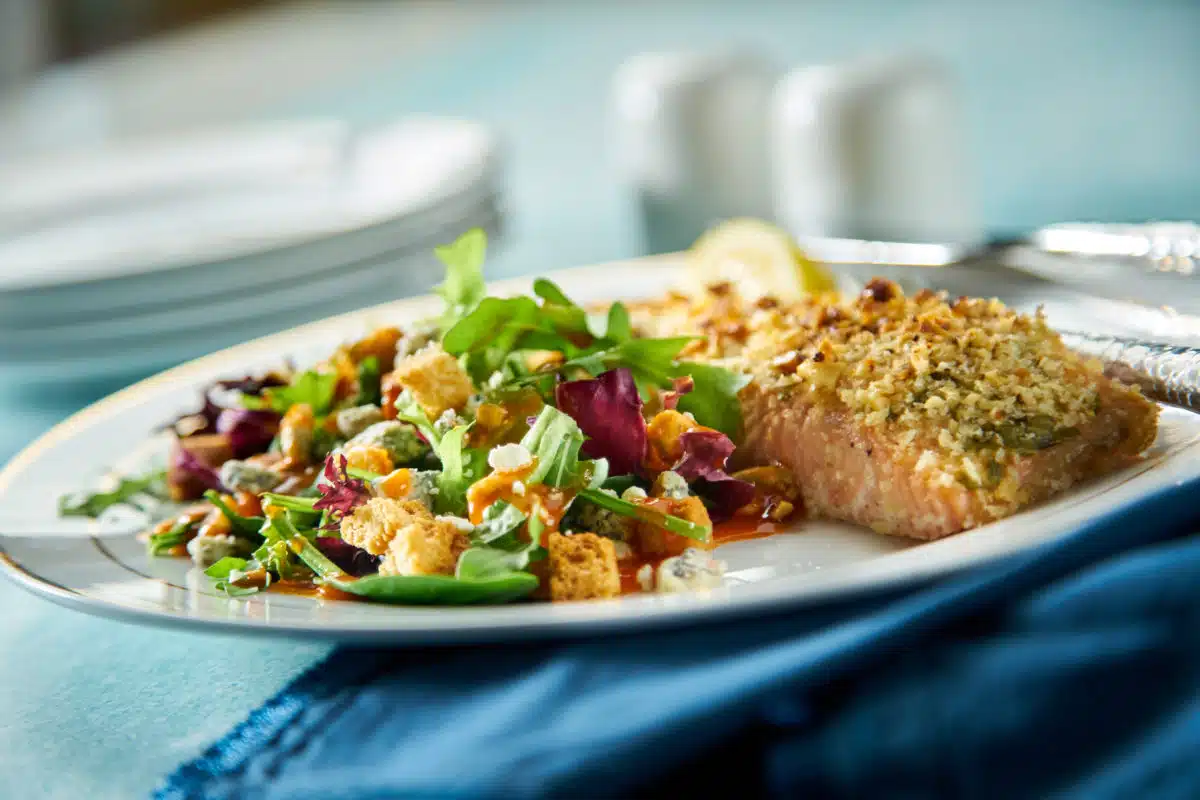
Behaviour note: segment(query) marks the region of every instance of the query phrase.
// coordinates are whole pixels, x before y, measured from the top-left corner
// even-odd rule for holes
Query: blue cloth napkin
[[[406,650],[341,649],[276,697],[198,759],[169,776],[158,795],[164,798],[475,798],[626,797],[977,797],[1200,798],[1200,539],[1186,535],[1200,527],[1195,499],[1199,484],[1181,486],[1094,521],[1067,539],[940,581],[824,607],[680,630],[584,641]]]

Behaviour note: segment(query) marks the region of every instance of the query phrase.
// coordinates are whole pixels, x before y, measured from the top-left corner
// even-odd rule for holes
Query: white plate
[[[108,152],[99,156],[95,185],[73,186],[86,199],[99,198],[90,205],[71,207],[14,230],[0,242],[0,293],[116,279],[247,257],[285,247],[350,233],[432,209],[490,181],[495,150],[490,134],[478,124],[457,120],[415,117],[360,133],[308,132],[295,142],[282,133],[275,147],[257,140],[247,149],[244,134],[230,131],[224,150],[218,138],[200,146],[158,146],[149,154],[136,148],[125,155],[126,169],[102,169],[121,159]],[[51,183],[45,167],[3,174],[4,182],[19,187]],[[285,155],[265,178],[248,169],[246,163],[258,163],[264,146]],[[53,194],[47,206],[73,201],[78,195],[67,189]],[[130,181],[128,173],[138,165],[140,179]],[[291,142],[296,153],[285,152]]]
[[[189,358],[308,321],[432,288],[443,277],[444,269],[432,253],[433,244],[453,240],[459,227],[416,248],[380,254],[366,260],[329,264],[324,271],[298,279],[278,280],[253,290],[231,291],[217,283],[208,291],[217,293],[167,305],[153,303],[139,313],[109,313],[102,317],[78,319],[72,324],[25,327],[8,331],[0,327],[0,360],[37,361],[69,355],[78,358],[120,351],[142,350],[165,339],[186,337],[191,343]],[[464,220],[465,225],[485,228],[492,242],[500,239],[498,218],[479,216]],[[293,314],[281,324],[262,325],[267,316],[282,317]],[[337,302],[337,307],[321,312],[321,304]]]
[[[261,287],[292,281],[305,280],[343,264],[362,261],[400,250],[425,254],[454,234],[497,217],[497,198],[491,187],[482,186],[433,208],[360,229],[277,248],[264,253],[205,264],[102,280],[7,292],[0,290],[0,329],[18,330],[28,327],[69,326],[83,320],[138,313],[148,306],[179,304],[220,291],[229,293],[258,291]]]
[[[933,543],[917,544],[840,523],[803,521],[791,533],[724,546],[717,551],[730,565],[728,586],[715,592],[668,596],[638,596],[603,602],[460,608],[405,608],[346,602],[322,602],[294,596],[266,594],[231,600],[213,590],[208,580],[180,560],[149,559],[132,535],[109,535],[52,519],[58,494],[89,484],[148,439],[156,425],[195,405],[196,389],[214,379],[269,366],[286,353],[301,360],[318,358],[339,342],[386,322],[403,322],[437,312],[440,301],[426,296],[357,312],[252,342],[172,370],[119,393],[72,417],[31,446],[0,473],[0,551],[0,570],[34,592],[79,610],[146,623],[405,644],[441,641],[475,641],[633,630],[737,614],[750,614],[813,603],[959,569],[1065,535],[1084,522],[1200,475],[1200,416],[1164,408],[1159,438],[1145,461],[1006,520]],[[657,294],[675,283],[679,265],[669,257],[564,271],[553,276],[574,296],[583,301]],[[499,292],[528,291],[525,280],[496,285]]]

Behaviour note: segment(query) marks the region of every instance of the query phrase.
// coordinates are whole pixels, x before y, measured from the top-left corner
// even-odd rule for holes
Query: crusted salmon
[[[894,283],[876,278],[858,297],[782,304],[768,298],[744,304],[729,285],[716,285],[699,297],[675,296],[634,307],[635,320],[648,334],[701,334],[688,356],[715,361],[753,378],[740,395],[746,429],[738,450],[742,465],[779,463],[795,472],[810,515],[859,523],[880,532],[930,540],[997,520],[1082,481],[1128,464],[1155,441],[1158,409],[1135,389],[1104,376],[1100,363],[1070,351],[1041,317],[1016,314],[998,301],[948,297],[925,290],[909,298]]]

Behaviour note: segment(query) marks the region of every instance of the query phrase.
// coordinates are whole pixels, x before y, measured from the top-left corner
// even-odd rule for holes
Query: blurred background
[[[30,419],[20,437],[50,418],[46,387],[67,407],[187,357],[330,313],[425,290],[439,279],[427,249],[472,224],[488,227],[494,239],[493,278],[682,247],[716,217],[743,215],[774,217],[797,235],[936,241],[967,247],[1024,237],[1054,223],[1200,220],[1200,4],[1185,1],[1019,0],[1008,2],[837,0],[472,2],[199,0],[2,0],[0,18],[0,400]],[[954,218],[944,237],[934,223]]]

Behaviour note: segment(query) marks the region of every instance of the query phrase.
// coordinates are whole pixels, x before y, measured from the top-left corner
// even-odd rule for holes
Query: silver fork
[[[1105,365],[1105,372],[1114,378],[1139,386],[1147,397],[1168,404],[1200,413],[1200,348],[1150,342],[1129,338],[1104,336],[1072,331],[1059,331],[1064,343],[1078,352],[1100,359]]]

